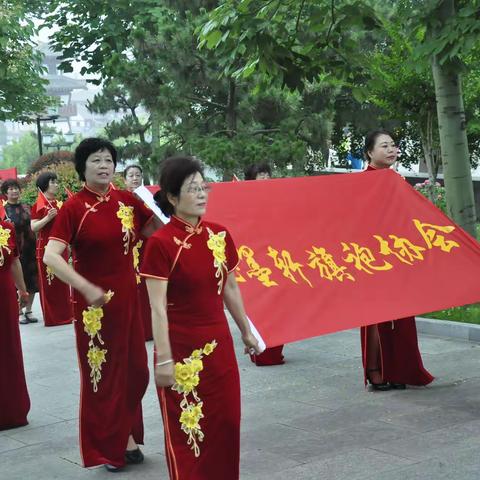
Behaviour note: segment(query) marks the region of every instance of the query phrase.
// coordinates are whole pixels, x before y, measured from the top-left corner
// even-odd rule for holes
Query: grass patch
[[[480,302],[475,304],[467,305],[459,307],[455,307],[448,309],[421,315],[422,317],[452,321],[464,323],[480,324]]]

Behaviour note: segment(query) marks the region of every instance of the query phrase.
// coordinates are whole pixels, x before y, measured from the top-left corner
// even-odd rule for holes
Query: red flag
[[[1,180],[12,179],[17,179],[17,168],[15,167],[10,168],[1,170],[0,171],[0,178]]]
[[[51,204],[44,194],[39,188],[37,198],[35,204],[37,211],[38,211],[47,206],[47,205],[51,207]]]
[[[480,301],[480,245],[392,170],[382,170],[368,173],[268,180],[257,182],[228,182],[215,184],[210,195],[206,219],[222,224],[233,234],[241,261],[235,273],[244,298],[247,313],[269,347],[346,329],[377,323]]]
[[[65,192],[67,196],[67,199],[69,199],[73,197],[74,196],[74,192],[73,194],[67,187],[64,187]]]

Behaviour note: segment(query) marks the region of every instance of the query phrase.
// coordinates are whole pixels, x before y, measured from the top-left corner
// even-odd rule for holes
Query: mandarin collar
[[[202,220],[201,216],[200,219],[197,225],[195,226],[178,217],[172,214],[170,222],[171,223],[178,228],[188,233],[194,234],[198,234],[202,232],[203,228],[202,224]]]
[[[110,196],[112,189],[111,183],[109,186],[107,191],[103,194],[100,193],[90,188],[85,184],[84,185],[83,190],[89,194],[89,195],[93,195],[97,200],[99,202],[107,202],[110,200]]]

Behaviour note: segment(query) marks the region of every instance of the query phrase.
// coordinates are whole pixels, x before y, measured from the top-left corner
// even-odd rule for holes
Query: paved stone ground
[[[380,393],[363,390],[358,331],[347,331],[290,345],[286,348],[287,364],[283,366],[256,368],[242,354],[238,340],[236,344],[241,374],[243,410],[241,480],[408,480],[412,479],[431,480],[478,480],[480,476],[480,370],[480,344],[423,336],[420,341],[426,367],[438,378],[430,387]],[[79,386],[72,326],[49,328],[34,324],[21,327],[27,376],[32,403],[28,426],[0,432],[0,480],[111,479],[112,475],[101,468],[83,469],[80,465],[77,437]],[[114,477],[121,479],[167,479],[161,419],[152,382],[144,400],[146,439],[144,464],[130,467]],[[152,345],[149,341],[148,348],[151,355]]]

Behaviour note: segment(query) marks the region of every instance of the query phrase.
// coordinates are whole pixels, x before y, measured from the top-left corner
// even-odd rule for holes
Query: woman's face
[[[385,134],[381,134],[376,138],[375,143],[373,149],[368,152],[370,159],[370,164],[376,168],[388,168],[392,166],[395,162],[397,158],[398,154],[398,149],[393,140],[390,136]]]
[[[268,172],[258,172],[255,179],[258,180],[262,180],[269,179],[271,178]]]
[[[115,167],[111,153],[107,148],[93,153],[88,156],[86,161],[84,174],[87,185],[103,189],[109,185],[113,178]]]
[[[57,194],[58,190],[58,183],[57,179],[51,179],[50,178],[48,187],[45,193],[51,195],[51,196],[55,196]]]
[[[125,181],[126,187],[128,191],[133,191],[137,188],[142,185],[143,176],[142,173],[138,168],[133,167],[129,169],[128,170],[125,177]]]
[[[6,195],[8,203],[18,203],[20,196],[20,191],[18,187],[16,186],[9,186]]]
[[[174,207],[176,215],[186,219],[192,219],[204,215],[206,211],[208,195],[210,188],[205,182],[201,174],[196,172],[185,179],[180,190],[180,193],[177,197],[169,196],[169,200]]]

